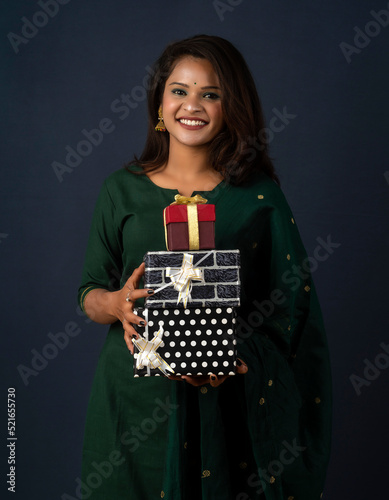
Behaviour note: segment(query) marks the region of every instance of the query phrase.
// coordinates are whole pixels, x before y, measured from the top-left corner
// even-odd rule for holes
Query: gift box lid
[[[164,209],[164,218],[165,224],[175,223],[180,222],[188,222],[188,214],[187,205],[170,205]],[[197,207],[197,214],[199,222],[209,221],[214,222],[215,220],[215,205],[211,204],[198,204]]]

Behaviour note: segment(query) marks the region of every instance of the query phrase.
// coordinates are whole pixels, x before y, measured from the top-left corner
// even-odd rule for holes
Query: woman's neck
[[[193,147],[189,147],[181,144],[175,144],[170,148],[168,161],[163,169],[149,174],[150,179],[156,184],[163,188],[177,189],[183,196],[190,196],[195,191],[211,191],[223,180],[222,175],[214,170],[210,164],[208,152],[206,146],[197,148]]]
[[[213,170],[210,165],[208,152],[206,147],[196,148],[178,144],[170,146],[169,157],[165,169],[166,173],[180,181],[187,182],[193,181]]]

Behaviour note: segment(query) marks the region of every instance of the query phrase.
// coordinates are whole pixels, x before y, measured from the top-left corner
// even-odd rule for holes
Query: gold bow
[[[203,281],[203,273],[202,269],[193,267],[193,255],[184,253],[183,260],[181,268],[172,268],[168,267],[166,270],[166,276],[170,278],[174,285],[174,287],[179,293],[177,304],[181,301],[186,309],[187,303],[191,298],[192,280]]]
[[[200,195],[198,194],[193,197],[186,197],[179,194],[175,195],[175,201],[170,204],[173,205],[178,205],[183,204],[188,205],[195,204],[193,205],[199,204],[203,204],[207,203],[208,200],[207,200]]]

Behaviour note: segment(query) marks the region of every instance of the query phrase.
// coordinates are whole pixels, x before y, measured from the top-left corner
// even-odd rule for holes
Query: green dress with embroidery
[[[170,500],[319,500],[322,496],[330,449],[331,419],[331,377],[327,344],[319,305],[307,267],[306,255],[291,211],[279,187],[264,174],[256,174],[245,185],[235,186],[222,182],[210,192],[198,192],[216,207],[216,249],[240,249],[241,255],[242,305],[237,314],[238,355],[248,366],[248,374],[230,377],[216,389],[208,385],[197,388],[161,377],[133,378],[133,357],[125,345],[121,322],[111,325],[99,359],[88,408],[84,442],[81,493],[92,500],[149,500],[163,498]],[[166,250],[163,222],[163,209],[172,202],[179,191],[157,187],[147,176],[134,174],[124,169],[110,175],[103,185],[94,214],[79,294],[81,307],[88,292],[95,288],[114,290],[122,287],[135,268],[139,266],[146,252]]]

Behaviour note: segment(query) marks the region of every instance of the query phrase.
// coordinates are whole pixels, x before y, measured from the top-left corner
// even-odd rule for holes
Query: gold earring
[[[158,119],[159,119],[158,123],[155,127],[155,130],[158,131],[162,132],[166,132],[166,128],[163,119],[162,110],[162,106],[160,106],[158,112]]]

